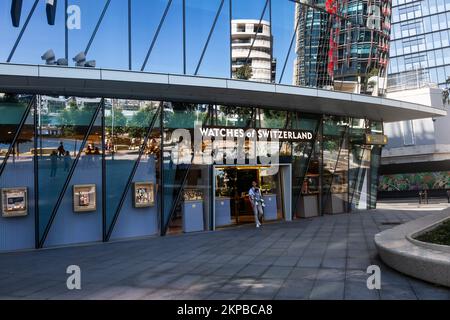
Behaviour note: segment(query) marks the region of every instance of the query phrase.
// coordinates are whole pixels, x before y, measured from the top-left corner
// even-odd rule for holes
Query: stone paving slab
[[[266,224],[260,229],[246,226],[213,232],[125,241],[112,243],[24,252],[0,254],[0,299],[172,299],[215,300],[254,299],[450,299],[450,290],[408,277],[395,271],[382,263],[377,254],[373,239],[375,234],[392,226],[384,222],[406,222],[436,212],[420,210],[408,211],[386,209],[327,216],[290,222]],[[79,265],[82,271],[82,290],[70,291],[66,288],[66,268],[70,265]],[[381,278],[382,290],[368,290],[366,268],[372,264],[378,264],[382,271]]]

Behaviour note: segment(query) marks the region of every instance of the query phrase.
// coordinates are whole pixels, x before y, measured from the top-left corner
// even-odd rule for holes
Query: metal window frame
[[[34,224],[35,240],[35,248],[38,249],[39,247],[39,243],[40,239],[39,234],[39,221],[40,223],[39,214],[39,176],[38,171],[39,173],[38,160],[38,137],[39,133],[38,122],[38,104],[37,102],[38,100],[37,97],[33,107],[34,111],[33,121],[34,127],[34,131],[33,144],[34,148],[33,157],[34,182],[34,212],[35,216],[34,218],[35,226]]]

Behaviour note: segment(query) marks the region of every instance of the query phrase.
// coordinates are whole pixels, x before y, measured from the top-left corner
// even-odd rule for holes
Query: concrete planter
[[[450,218],[450,208],[437,213],[429,215],[382,232],[376,235],[374,240],[379,254],[382,260],[391,267],[405,274],[436,284],[450,287],[450,247],[418,241],[415,237],[436,227]]]

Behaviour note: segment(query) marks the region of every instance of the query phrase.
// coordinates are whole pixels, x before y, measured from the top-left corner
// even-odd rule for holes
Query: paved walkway
[[[72,248],[66,248],[9,254],[0,254],[0,299],[213,299],[450,299],[450,290],[434,286],[402,275],[383,265],[377,256],[373,241],[374,234],[387,228],[426,215],[426,211],[375,210],[366,212],[328,216],[285,223],[267,224],[260,230],[248,226],[221,231],[191,235],[173,236]],[[366,286],[366,267],[372,264],[378,264],[382,270],[382,290],[369,291]],[[82,290],[70,291],[66,288],[66,269],[67,265],[80,265],[82,272]]]

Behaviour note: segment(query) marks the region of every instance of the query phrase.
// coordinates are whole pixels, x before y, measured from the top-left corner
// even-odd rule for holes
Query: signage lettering
[[[313,134],[311,131],[301,130],[291,130],[269,129],[250,129],[246,130],[241,128],[225,128],[205,127],[199,128],[201,133],[202,137],[215,138],[247,138],[270,139],[284,140],[301,141],[309,141],[313,140]]]

